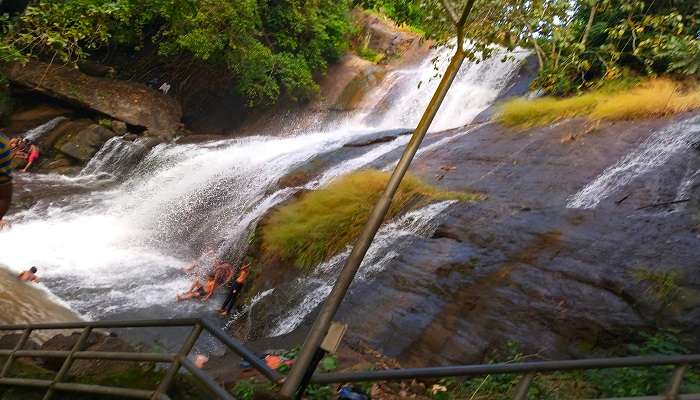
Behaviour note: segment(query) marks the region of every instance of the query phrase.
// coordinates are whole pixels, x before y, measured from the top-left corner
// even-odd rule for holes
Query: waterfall
[[[52,119],[47,122],[32,129],[24,133],[23,137],[29,140],[34,142],[41,138],[44,134],[52,130],[60,123],[68,119],[62,116],[60,116]]]
[[[370,97],[380,111],[349,116],[328,129],[278,137],[257,136],[217,141],[204,144],[160,144],[148,150],[141,143],[115,138],[108,141],[72,184],[98,181],[100,176],[117,177],[83,192],[76,192],[55,201],[39,202],[28,211],[11,215],[12,229],[0,232],[0,243],[12,250],[0,252],[0,262],[15,272],[33,264],[39,266],[43,280],[53,293],[87,318],[149,316],[171,317],[201,312],[219,305],[194,302],[175,303],[175,293],[186,290],[191,282],[181,269],[210,245],[235,263],[245,254],[250,234],[256,223],[271,208],[303,189],[318,186],[330,180],[383,158],[406,143],[408,135],[342,157],[343,145],[387,129],[414,125],[437,84],[432,58],[447,58],[452,49],[438,49],[418,66],[399,71]],[[434,130],[462,126],[491,104],[520,66],[522,54],[502,63],[500,54],[485,62],[464,64],[438,115]],[[430,221],[446,207],[444,202],[409,214],[383,228],[363,269],[363,274],[381,267],[383,259],[390,256],[391,243],[421,230],[429,222],[411,225],[411,221]],[[320,172],[321,179],[295,188],[280,187],[278,181],[292,170],[305,165],[315,157],[334,152],[341,154]],[[297,320],[280,309],[280,327],[295,325]],[[318,269],[336,268],[342,254]],[[43,181],[37,177],[26,177],[40,190]],[[325,289],[309,287],[309,293],[323,294]],[[261,302],[278,297],[280,290],[275,290],[275,295],[267,295]],[[329,282],[324,280],[319,287],[327,287]]]
[[[697,140],[700,134],[700,116],[675,123],[659,132],[655,132],[636,149],[608,168],[568,200],[567,207],[586,209],[595,207],[603,200],[616,192],[636,178],[656,169],[668,162],[675,154],[682,150],[691,148],[692,139]]]
[[[105,174],[112,176],[126,176],[130,170],[138,163],[148,150],[141,140],[132,142],[123,139],[123,137],[115,137],[108,140],[99,151],[88,163],[81,172],[79,176],[85,176]]]

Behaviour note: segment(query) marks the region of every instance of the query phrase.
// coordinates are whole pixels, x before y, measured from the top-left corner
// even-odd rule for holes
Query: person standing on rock
[[[2,220],[10,207],[12,196],[12,152],[10,149],[8,139],[0,131],[0,230],[7,224]]]
[[[219,311],[219,315],[225,316],[229,315],[234,305],[235,305],[236,299],[248,277],[249,273],[249,264],[247,263],[242,266],[238,275],[235,281],[231,284],[229,293],[227,297],[221,307]]]

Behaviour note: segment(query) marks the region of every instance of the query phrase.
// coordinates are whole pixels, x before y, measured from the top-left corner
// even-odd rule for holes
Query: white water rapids
[[[133,316],[168,317],[202,311],[205,306],[197,302],[175,303],[175,292],[186,290],[191,280],[180,269],[210,245],[233,259],[241,257],[248,243],[248,236],[256,221],[268,210],[294,193],[298,188],[280,188],[276,182],[287,173],[319,155],[336,151],[349,142],[388,128],[414,127],[438,83],[432,62],[433,54],[417,67],[391,73],[382,86],[370,94],[369,102],[375,104],[378,111],[354,115],[338,122],[330,129],[283,137],[256,136],[194,145],[161,144],[147,152],[143,146],[116,138],[109,141],[77,178],[50,176],[23,176],[18,179],[40,189],[44,185],[62,185],[84,187],[83,191],[36,203],[31,209],[11,215],[12,229],[0,233],[0,262],[15,272],[35,264],[47,287],[86,318]],[[499,55],[478,65],[465,62],[434,123],[432,131],[463,126],[492,103],[513,77],[525,55],[517,53],[515,59],[501,63]],[[414,213],[383,228],[373,251],[386,257],[385,245],[419,231],[447,206],[442,203]],[[312,187],[366,165],[407,143],[407,136],[370,148],[360,156],[337,160]],[[278,328],[270,333],[283,333],[296,325],[305,313],[294,309],[280,310]],[[310,306],[318,305],[325,292],[330,280],[315,288],[300,285],[297,297],[311,296]],[[439,68],[443,68],[451,50],[444,49],[437,52]],[[370,256],[364,269],[381,265],[381,258]],[[415,218],[417,212],[424,224],[410,225],[405,218]],[[325,267],[320,265],[312,279],[317,279]],[[335,266],[344,253],[329,262]]]

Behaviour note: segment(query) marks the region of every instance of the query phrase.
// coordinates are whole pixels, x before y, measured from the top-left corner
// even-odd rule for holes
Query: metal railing
[[[222,400],[234,400],[233,396],[205,371],[197,367],[188,357],[196,342],[203,332],[209,333],[272,382],[282,383],[284,376],[271,368],[243,344],[206,320],[198,319],[74,322],[0,326],[0,332],[23,331],[13,350],[0,350],[0,357],[8,357],[0,370],[0,385],[28,387],[46,389],[44,400],[49,400],[58,392],[71,392],[145,399],[170,400],[168,393],[180,369],[184,368],[208,388],[212,395]],[[623,398],[629,400],[700,400],[700,394],[679,394],[685,373],[689,367],[700,365],[700,354],[690,355],[652,356],[493,364],[397,369],[357,372],[343,372],[315,374],[310,381],[316,384],[337,384],[368,381],[389,381],[454,377],[475,377],[506,374],[523,376],[514,389],[513,400],[527,400],[528,389],[538,373],[547,373],[578,370],[666,366],[675,366],[665,393],[659,395]],[[158,386],[152,390],[147,390],[67,382],[65,380],[74,360],[94,360],[133,361],[164,363],[170,364]],[[149,328],[192,327],[191,331],[177,353],[119,352],[83,351],[84,346],[93,330],[116,328]],[[62,358],[64,362],[52,380],[7,377],[16,359],[21,357]],[[81,334],[70,350],[23,350],[32,332],[39,330],[62,330],[81,329]]]
[[[523,376],[515,388],[513,400],[523,400],[527,399],[528,390],[537,373],[546,373],[581,370],[665,366],[676,366],[670,377],[667,389],[664,394],[653,396],[630,397],[606,400],[700,400],[700,393],[692,394],[679,394],[684,375],[688,367],[694,365],[700,365],[700,354],[690,355],[649,356],[573,360],[491,364],[399,369],[359,372],[346,372],[315,374],[311,382],[319,384],[344,383],[370,381],[388,381],[420,379],[432,379],[450,377],[473,377],[508,374]]]
[[[13,350],[0,350],[0,357],[7,357],[0,373],[0,385],[16,386],[46,389],[43,400],[51,400],[57,391],[63,392],[84,393],[143,399],[169,400],[167,393],[171,387],[179,371],[183,367],[206,386],[216,397],[226,400],[234,400],[233,396],[207,373],[196,366],[188,357],[196,342],[205,330],[232,351],[248,362],[270,381],[279,382],[283,376],[275,370],[269,368],[264,361],[259,358],[240,342],[226,334],[223,330],[202,319],[162,319],[158,320],[110,321],[31,324],[0,326],[0,332],[23,331]],[[170,364],[157,388],[150,390],[145,390],[88,384],[65,382],[66,378],[74,360],[99,360],[153,362]],[[177,353],[109,352],[82,351],[93,329],[129,328],[191,327],[192,329]],[[65,360],[52,380],[7,377],[16,359],[21,357],[61,358]],[[67,329],[82,329],[81,334],[71,350],[23,350],[32,332],[38,330],[65,330]]]

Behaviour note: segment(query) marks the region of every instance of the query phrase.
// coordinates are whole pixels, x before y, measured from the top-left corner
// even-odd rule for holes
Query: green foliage
[[[692,0],[680,0],[664,2],[653,2],[638,0],[577,0],[569,14],[564,15],[532,41],[540,63],[540,73],[533,85],[551,94],[566,94],[597,86],[601,82],[619,79],[629,75],[655,76],[668,73],[685,76],[694,76],[700,73],[700,43],[698,36],[700,17],[700,3]]]
[[[674,367],[634,368],[622,368],[564,372],[536,375],[529,389],[529,398],[544,400],[553,400],[639,396],[663,393],[667,386]],[[475,400],[504,400],[513,398],[513,391],[520,377],[507,375],[491,375],[484,377],[467,380],[451,378],[442,379],[428,391],[434,399],[443,400],[470,399]],[[666,331],[653,334],[641,334],[639,345],[629,345],[625,348],[624,355],[633,356],[687,354],[688,350],[679,339],[678,332]],[[517,345],[509,343],[503,353],[489,362],[522,362],[526,357],[519,352]],[[700,389],[700,372],[694,369],[686,371],[681,393],[693,393]]]
[[[364,46],[357,49],[357,55],[366,60],[376,63],[380,62],[383,58],[383,54],[379,53],[376,52],[369,48],[365,46]]]
[[[389,173],[373,170],[366,170],[353,173],[337,179],[322,189],[306,193],[297,200],[277,209],[262,228],[263,250],[267,256],[276,257],[292,262],[299,268],[308,269],[342,250],[357,237],[369,216],[372,208],[386,186],[389,177]],[[441,192],[425,184],[409,174],[403,181],[388,213],[388,220],[411,206],[422,204],[435,200],[455,199],[462,200],[474,200],[480,197],[472,194]]]
[[[251,379],[241,380],[237,382],[232,389],[233,394],[235,395],[237,399],[244,400],[249,400],[253,399],[257,389],[261,385],[258,381],[252,378]]]
[[[381,13],[387,16],[397,22],[405,24],[419,32],[424,32],[424,23],[427,16],[427,11],[419,1],[411,0],[353,0],[353,5],[361,7],[368,10],[373,10]]]
[[[337,369],[338,365],[338,361],[336,356],[331,354],[324,357],[321,361],[319,365],[320,369],[324,372],[331,372]]]
[[[294,100],[306,100],[319,89],[313,74],[325,72],[328,62],[338,59],[346,50],[346,34],[350,28],[348,17],[349,5],[346,0],[286,1],[250,0],[64,0],[40,0],[30,5],[22,15],[13,20],[3,15],[3,39],[0,43],[0,55],[3,60],[14,60],[34,56],[75,64],[100,50],[117,47],[138,50],[150,42],[154,43],[162,56],[189,56],[228,70],[237,80],[236,88],[251,107],[275,103],[281,95]]]

